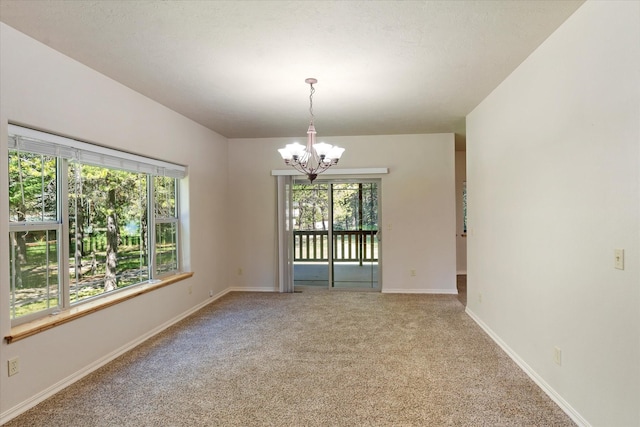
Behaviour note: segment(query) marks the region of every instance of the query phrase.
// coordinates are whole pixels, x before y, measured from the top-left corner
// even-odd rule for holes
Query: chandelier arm
[[[312,146],[312,152],[310,155],[312,161],[311,162],[310,161],[309,170],[314,173],[317,171],[318,160],[315,151]]]
[[[292,167],[299,172],[303,174],[308,175],[308,172],[298,163],[294,164],[291,164]]]
[[[335,163],[331,162],[327,162],[323,161],[319,155],[313,150],[311,152],[307,152],[296,160],[290,160],[289,165],[293,167],[300,172],[306,174],[310,174],[319,173],[327,169]]]
[[[318,168],[316,173],[318,174],[323,172],[327,170],[332,164],[330,163],[321,162]]]
[[[300,157],[295,161],[291,161],[290,164],[295,169],[303,174],[307,174],[313,171],[313,165],[310,161],[309,156],[306,152],[304,155]]]

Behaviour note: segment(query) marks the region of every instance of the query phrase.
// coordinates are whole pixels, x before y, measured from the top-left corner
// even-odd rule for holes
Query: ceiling
[[[308,128],[309,86],[304,82],[307,77],[318,78],[313,99],[316,128],[320,136],[454,132],[465,135],[464,117],[581,5],[581,1],[487,1],[284,1],[32,0],[0,0],[1,21],[209,128],[229,138],[303,136]]]

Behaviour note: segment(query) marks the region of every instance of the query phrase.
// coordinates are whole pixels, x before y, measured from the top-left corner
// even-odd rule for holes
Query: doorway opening
[[[294,180],[292,188],[293,250],[294,286],[316,287],[336,289],[380,290],[381,249],[379,244],[380,192],[380,180],[318,180],[312,184],[302,180]]]

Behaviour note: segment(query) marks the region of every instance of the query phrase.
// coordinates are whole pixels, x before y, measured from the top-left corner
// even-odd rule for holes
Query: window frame
[[[9,236],[16,232],[25,231],[42,231],[55,230],[58,236],[56,240],[58,288],[58,305],[15,317],[15,268],[10,268],[11,273],[9,290],[10,320],[12,328],[74,307],[78,307],[121,292],[183,274],[181,231],[182,225],[180,216],[179,193],[181,179],[186,177],[187,167],[137,155],[19,126],[9,124],[9,138],[8,157],[21,153],[31,153],[49,156],[56,159],[56,205],[57,209],[56,221],[9,221]],[[148,254],[147,267],[149,279],[80,300],[72,302],[70,292],[72,281],[68,274],[71,264],[69,253],[71,248],[68,175],[71,162],[130,172],[146,174],[147,178],[147,211],[148,225],[147,242]],[[177,269],[157,274],[155,262],[156,250],[155,230],[158,223],[174,223],[176,228],[176,245]],[[175,218],[157,218],[155,210],[154,189],[155,177],[163,176],[174,179],[173,194],[175,201]],[[13,252],[13,244],[10,239],[8,258]]]

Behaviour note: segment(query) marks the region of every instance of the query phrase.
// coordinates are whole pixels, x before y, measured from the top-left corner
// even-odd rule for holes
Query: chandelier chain
[[[313,84],[310,84],[310,94],[309,98],[310,104],[309,110],[311,118],[311,122],[312,124],[314,120],[313,107],[313,96],[315,92],[315,87],[314,89]]]

